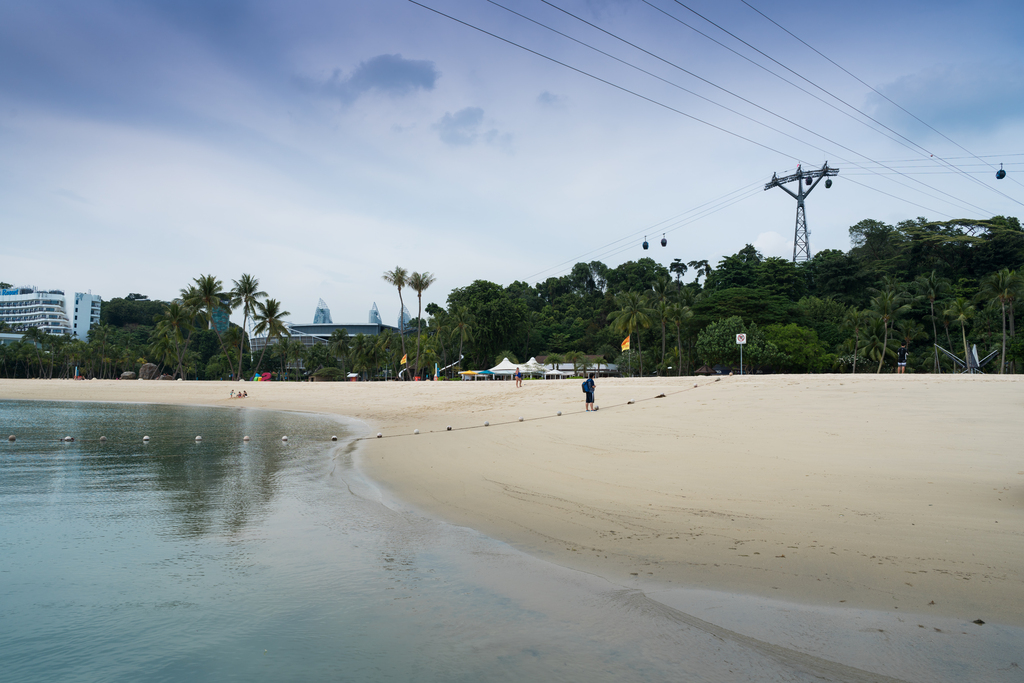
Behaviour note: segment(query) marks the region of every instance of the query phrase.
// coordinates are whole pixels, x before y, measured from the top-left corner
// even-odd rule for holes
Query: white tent
[[[508,358],[504,358],[498,365],[489,369],[494,375],[505,376],[510,376],[514,374],[517,368],[522,368],[521,365],[514,364],[509,361]]]
[[[531,357],[529,361],[522,365],[521,369],[524,374],[535,375],[546,375],[546,368],[537,362],[536,358]]]

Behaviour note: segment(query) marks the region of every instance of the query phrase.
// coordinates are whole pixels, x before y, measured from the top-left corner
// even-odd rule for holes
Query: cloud
[[[451,146],[469,146],[481,141],[487,144],[508,144],[511,140],[511,134],[502,133],[495,129],[484,130],[484,109],[477,107],[468,107],[453,113],[448,112],[433,127],[438,133],[441,140]]]
[[[1017,63],[999,64],[986,64],[937,66],[917,73],[904,76],[893,82],[879,87],[879,91],[924,121],[940,129],[944,127],[975,130],[990,130],[1008,121],[1020,119],[1024,110],[1024,67]],[[880,114],[903,125],[907,123],[906,116],[880,97],[872,93],[868,102]]]
[[[403,58],[400,54],[382,54],[360,63],[350,75],[343,77],[340,70],[336,70],[324,85],[326,91],[349,105],[366,92],[375,91],[394,96],[404,96],[418,89],[431,91],[440,75],[433,62],[424,60],[411,60]]]
[[[537,103],[544,106],[553,107],[561,107],[564,103],[564,98],[558,95],[556,95],[547,91],[543,91],[537,98]]]
[[[758,234],[752,245],[762,254],[766,257],[779,257],[788,258],[792,256],[793,246],[793,240],[773,231],[768,231]]]

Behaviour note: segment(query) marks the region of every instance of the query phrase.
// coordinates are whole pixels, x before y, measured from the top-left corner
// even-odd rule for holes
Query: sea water
[[[1004,641],[1019,636],[1012,630],[993,641],[963,643],[977,661],[965,664],[948,643],[924,643],[926,651],[945,651],[945,660],[929,659],[920,646],[879,615],[814,611],[799,615],[799,625],[781,629],[794,611],[720,595],[675,591],[656,602],[643,592],[536,560],[468,529],[450,526],[402,507],[361,476],[354,462],[354,441],[366,428],[329,417],[268,411],[118,404],[0,401],[0,437],[17,434],[16,442],[0,442],[0,681],[730,681],[894,680],[869,673],[882,672],[908,680],[1017,680]],[[884,652],[873,647],[877,633],[828,646],[815,633],[842,632],[836,621],[853,618],[889,628]]]

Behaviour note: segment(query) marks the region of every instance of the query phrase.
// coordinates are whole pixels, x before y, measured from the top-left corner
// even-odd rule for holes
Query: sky
[[[577,261],[718,260],[752,243],[766,256],[792,257],[796,202],[780,189],[762,189],[773,176],[829,165],[840,170],[830,190],[817,185],[806,204],[811,250],[849,249],[848,228],[866,218],[888,222],[1024,215],[1024,4],[1018,0],[825,3],[770,3],[765,0],[400,0],[351,1],[133,0],[0,0],[0,280],[16,285],[93,292],[107,300],[133,292],[168,301],[199,275],[214,274],[228,286],[246,272],[299,323],[311,321],[319,298],[329,305],[335,322],[364,322],[374,302],[388,324],[398,320],[398,295],[380,276],[397,266],[437,277],[422,301],[444,304],[449,292],[478,280],[536,283],[566,273]],[[405,291],[406,305],[417,314],[415,295]],[[1009,176],[995,180],[1001,163]]]

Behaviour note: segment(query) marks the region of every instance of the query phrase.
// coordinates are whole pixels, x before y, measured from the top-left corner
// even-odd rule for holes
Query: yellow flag
[[[630,349],[630,338],[628,335],[625,340],[621,343],[621,351],[625,351]]]
[[[401,364],[407,364],[407,353],[405,356],[404,354],[401,360]]]

